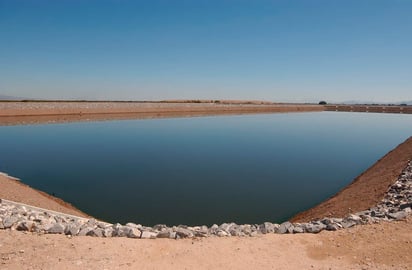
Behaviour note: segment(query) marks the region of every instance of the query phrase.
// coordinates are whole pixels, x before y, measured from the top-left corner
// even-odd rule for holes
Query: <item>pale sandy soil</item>
[[[36,235],[14,231],[8,231],[0,230],[0,269],[4,270],[9,269],[249,269],[389,269],[412,269],[412,257],[410,253],[412,246],[412,220],[410,217],[407,221],[403,221],[362,226],[336,232],[322,232],[316,235],[312,234],[278,235],[274,234],[250,238],[215,238],[175,240],[163,239],[150,240],[119,238],[110,239],[87,237],[75,237],[71,238],[61,235]]]
[[[77,121],[109,120],[114,119],[132,119],[197,116],[214,115],[256,113],[293,112],[324,111],[324,106],[315,105],[273,104],[255,104],[217,103],[175,103],[171,102],[165,103],[147,103],[125,102],[0,102],[0,125],[26,124],[66,122]]]

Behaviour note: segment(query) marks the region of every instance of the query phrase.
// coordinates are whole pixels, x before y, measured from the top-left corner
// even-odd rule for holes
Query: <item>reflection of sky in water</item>
[[[0,127],[0,170],[21,178],[27,184],[63,198],[88,213],[102,219],[124,222],[131,221],[149,225],[157,223],[176,224],[209,224],[233,221],[240,223],[259,223],[265,221],[280,221],[331,196],[377,160],[412,134],[412,115],[355,113],[318,112],[310,113],[252,115],[170,119],[111,121],[104,122]]]

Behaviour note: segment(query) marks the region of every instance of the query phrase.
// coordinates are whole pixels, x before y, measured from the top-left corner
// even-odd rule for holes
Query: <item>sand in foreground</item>
[[[342,231],[332,232],[324,231],[316,235],[312,234],[279,235],[273,234],[250,238],[245,237],[190,239],[176,240],[162,239],[150,240],[119,238],[111,238],[75,237],[71,238],[61,235],[37,235],[12,231],[0,230],[0,269],[7,269],[256,269],[411,269],[412,263],[412,257],[410,253],[412,246],[412,218],[405,221],[360,226]]]

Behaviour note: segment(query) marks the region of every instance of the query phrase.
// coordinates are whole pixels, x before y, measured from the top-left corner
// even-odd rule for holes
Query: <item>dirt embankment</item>
[[[313,208],[298,214],[290,220],[294,222],[305,222],[316,219],[320,219],[327,216],[338,217],[342,217],[348,214],[365,210],[377,204],[383,197],[389,186],[395,182],[402,171],[406,167],[408,160],[412,159],[412,137],[411,137],[398,146],[383,157],[372,166],[359,176],[350,184],[331,198]]]
[[[89,217],[88,215],[82,212],[74,207],[70,204],[58,198],[52,196],[44,192],[36,190],[25,184],[21,183],[19,179],[11,177],[5,174],[0,173],[0,199],[5,199],[14,201],[38,207],[73,215],[84,217]]]
[[[155,118],[197,116],[229,114],[243,114],[283,112],[299,112],[320,111],[324,111],[324,106],[315,105],[273,104],[254,104],[218,103],[173,103],[169,102],[165,103],[135,102],[0,102],[0,125],[24,124],[56,122],[85,121],[99,120]]]
[[[333,111],[354,112],[361,112],[382,113],[395,113],[408,114],[412,114],[412,106],[398,106],[390,105],[392,106],[376,105],[325,105],[325,110],[328,111]]]

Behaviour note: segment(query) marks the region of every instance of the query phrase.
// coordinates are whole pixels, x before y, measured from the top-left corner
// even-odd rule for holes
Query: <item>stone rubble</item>
[[[254,236],[263,234],[310,233],[318,233],[323,230],[333,231],[351,227],[357,225],[375,223],[382,221],[400,220],[412,213],[412,161],[407,166],[392,186],[387,191],[382,201],[370,209],[349,215],[344,218],[325,218],[305,223],[292,223],[288,221],[278,224],[267,222],[260,224],[247,224],[239,225],[235,223],[224,223],[220,225],[215,224],[210,227],[204,226],[188,226],[182,225],[170,227],[160,224],[150,227],[146,227],[139,224],[129,223],[125,225],[105,223],[94,219],[87,219],[46,210],[0,199],[0,229],[7,229],[32,232],[43,234],[63,234],[71,236],[118,237],[124,237],[145,239],[166,238],[174,239],[216,236],[220,237],[239,236]]]

